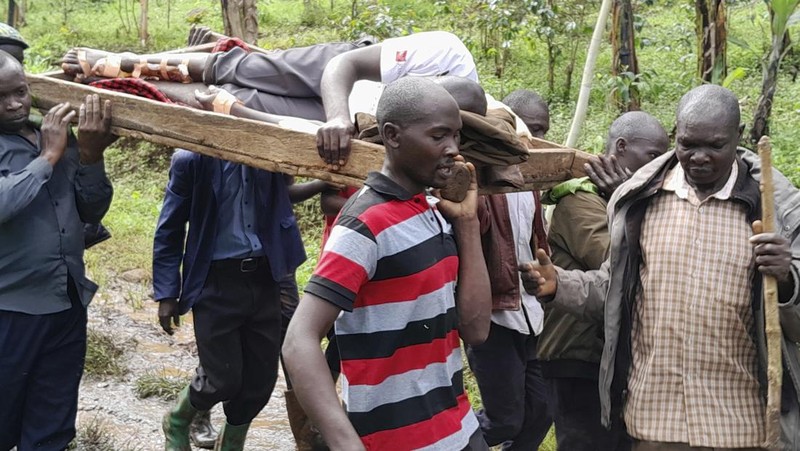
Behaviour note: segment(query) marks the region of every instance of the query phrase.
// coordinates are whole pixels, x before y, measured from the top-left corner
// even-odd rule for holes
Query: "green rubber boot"
[[[189,432],[190,425],[193,419],[198,412],[191,404],[189,398],[189,385],[179,393],[176,404],[164,416],[162,422],[162,428],[165,435],[165,451],[191,451]]]
[[[243,451],[247,433],[251,423],[246,423],[242,425],[232,425],[226,422],[217,439],[214,449],[214,451]]]

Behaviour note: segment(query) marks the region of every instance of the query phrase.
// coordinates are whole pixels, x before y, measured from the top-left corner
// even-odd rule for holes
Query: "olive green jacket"
[[[547,239],[551,249],[551,259],[555,265],[568,270],[589,270],[598,269],[607,256],[609,238],[606,212],[607,202],[596,193],[583,189],[571,190],[554,197],[555,188],[550,194],[550,200],[556,202]],[[545,316],[543,330],[539,336],[537,351],[545,377],[577,377],[597,380],[603,345],[602,321],[581,319],[551,303],[545,305]]]

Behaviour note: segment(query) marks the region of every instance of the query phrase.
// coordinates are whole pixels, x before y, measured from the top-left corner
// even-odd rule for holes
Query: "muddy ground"
[[[135,381],[143,375],[158,374],[187,377],[193,374],[197,359],[190,315],[184,316],[179,331],[173,336],[166,335],[157,324],[157,305],[148,298],[150,283],[145,277],[132,281],[114,280],[98,293],[89,308],[89,329],[112,335],[117,342],[124,344],[125,350],[123,360],[128,372],[125,376],[101,378],[84,377],[81,385],[78,418],[78,429],[94,425],[114,436],[115,448],[126,450],[163,450],[163,437],[160,424],[162,416],[172,403],[153,397],[140,400],[134,391]],[[268,404],[252,424],[245,450],[293,450],[294,444],[285,411],[284,397],[285,381],[281,373],[276,388]],[[219,405],[212,410],[212,420],[219,429],[224,421],[224,415]]]

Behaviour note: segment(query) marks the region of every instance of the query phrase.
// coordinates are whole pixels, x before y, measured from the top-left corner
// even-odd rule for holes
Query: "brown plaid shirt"
[[[632,332],[632,369],[628,383],[629,395],[625,409],[625,419],[630,435],[640,440],[687,443],[692,446],[713,447],[758,447],[764,440],[764,403],[759,391],[756,348],[751,335],[754,325],[751,303],[751,284],[754,268],[753,251],[748,239],[752,234],[743,205],[729,199],[738,172],[736,163],[728,184],[719,192],[700,202],[694,191],[685,181],[683,170],[678,164],[667,177],[663,188],[650,203],[642,225],[641,244],[643,258],[640,270],[642,292],[635,305]]]

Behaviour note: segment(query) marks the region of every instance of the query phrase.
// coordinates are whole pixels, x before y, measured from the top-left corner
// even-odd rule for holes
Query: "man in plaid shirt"
[[[784,335],[783,449],[800,450],[797,386],[800,372],[800,298],[798,294],[800,267],[800,192],[783,176],[775,170],[776,233],[752,233],[760,214],[760,163],[753,153],[736,147],[742,130],[737,97],[720,86],[705,85],[688,92],[678,105],[676,148],[644,167],[616,191],[609,204],[611,241],[609,258],[597,272],[566,271],[554,267],[545,254],[537,254],[538,262],[521,265],[527,290],[579,315],[604,319],[606,342],[601,362],[599,382],[603,421],[607,426],[612,415],[622,415],[636,451],[701,449],[706,450],[761,449],[765,441],[766,358],[761,274],[775,276],[779,284],[779,307]]]

